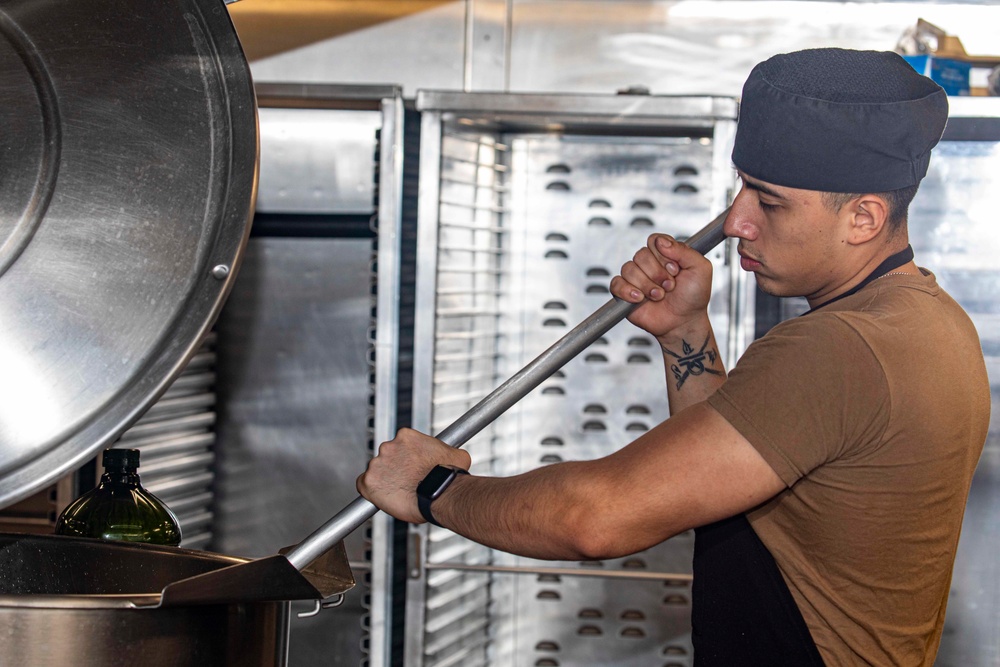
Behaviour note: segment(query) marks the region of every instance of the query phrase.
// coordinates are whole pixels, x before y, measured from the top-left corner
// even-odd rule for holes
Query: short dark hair
[[[871,193],[882,198],[887,203],[889,210],[888,221],[892,234],[900,231],[907,223],[909,206],[918,191],[919,183],[911,186],[879,193]],[[823,192],[823,203],[832,210],[836,211],[855,198],[860,197],[864,193],[847,193]]]

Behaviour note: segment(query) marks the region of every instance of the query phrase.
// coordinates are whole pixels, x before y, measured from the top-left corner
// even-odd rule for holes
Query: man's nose
[[[759,212],[753,193],[744,188],[737,194],[723,227],[724,234],[728,237],[735,237],[754,241],[757,233],[756,216]]]

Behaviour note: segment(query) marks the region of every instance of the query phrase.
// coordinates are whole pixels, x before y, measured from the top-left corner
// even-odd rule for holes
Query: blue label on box
[[[902,56],[918,72],[929,77],[941,86],[949,96],[966,96],[970,94],[970,76],[971,64],[950,59],[933,57],[928,55],[920,55],[916,56]]]

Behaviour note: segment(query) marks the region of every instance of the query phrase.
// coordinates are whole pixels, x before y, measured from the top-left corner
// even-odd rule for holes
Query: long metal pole
[[[438,439],[453,447],[460,447],[517,402],[622,320],[638,305],[613,298],[596,311],[437,435]],[[285,555],[287,559],[300,571],[377,513],[378,508],[366,499],[360,496]],[[724,239],[723,226],[729,208],[685,242],[704,256]]]

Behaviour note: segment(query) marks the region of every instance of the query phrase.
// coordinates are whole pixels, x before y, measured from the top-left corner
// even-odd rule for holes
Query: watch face
[[[435,466],[425,478],[420,483],[417,488],[417,495],[434,500],[444,491],[448,483],[457,474],[454,470],[441,466]]]

